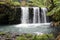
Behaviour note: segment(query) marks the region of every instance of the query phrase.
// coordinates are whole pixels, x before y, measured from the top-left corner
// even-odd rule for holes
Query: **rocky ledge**
[[[52,22],[51,25],[51,26],[55,27],[60,26],[60,21],[56,22]]]

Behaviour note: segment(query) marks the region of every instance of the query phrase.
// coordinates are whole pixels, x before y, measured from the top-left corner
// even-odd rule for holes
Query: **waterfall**
[[[42,13],[42,17],[43,23],[47,23],[46,12],[47,12],[47,8],[41,8],[42,12],[41,15]]]
[[[38,22],[39,24],[41,20],[40,19],[40,11],[38,6]]]
[[[29,22],[29,11],[28,7],[21,7],[22,11],[22,19],[21,17],[22,24],[30,23]]]
[[[40,16],[39,7],[33,7],[34,11],[33,12],[34,16],[33,17],[33,23],[40,23]]]
[[[33,23],[36,23],[37,21],[37,10],[38,12],[37,7],[33,7]]]
[[[33,24],[38,23],[47,23],[46,12],[47,12],[47,8],[41,8],[41,9],[38,7],[32,7],[33,9],[33,16],[31,16],[33,19],[32,18],[33,22],[32,21]],[[32,10],[29,10],[29,7],[21,7],[22,13],[22,15],[21,20],[22,24],[28,24],[30,20],[29,18],[31,17],[28,15],[32,14],[28,12]],[[40,10],[41,10],[41,11],[40,12]]]

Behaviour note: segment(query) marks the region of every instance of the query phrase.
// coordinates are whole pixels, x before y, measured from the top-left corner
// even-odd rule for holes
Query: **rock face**
[[[8,24],[8,15],[6,13],[8,12],[6,12],[8,7],[7,6],[3,4],[2,6],[0,3],[0,24]]]
[[[12,24],[16,24],[20,23],[20,15],[21,17],[20,11],[17,11],[21,9],[15,8],[11,8],[11,6],[6,4],[0,4],[0,25]]]
[[[56,27],[60,25],[60,21],[56,22],[52,22],[51,25],[52,26]]]

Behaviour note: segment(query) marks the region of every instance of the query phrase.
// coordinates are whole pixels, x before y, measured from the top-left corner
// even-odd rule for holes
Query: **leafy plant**
[[[55,5],[55,7],[53,7],[53,9],[47,13],[47,16],[52,16],[52,19],[56,21],[60,21],[60,0],[53,0]]]
[[[32,1],[32,5],[34,6],[43,7],[47,7],[45,5],[45,1],[47,0],[30,0],[31,3]],[[42,1],[43,1],[43,2],[42,3]]]
[[[44,34],[42,35],[35,35],[33,39],[34,40],[53,40],[54,38],[53,34]]]

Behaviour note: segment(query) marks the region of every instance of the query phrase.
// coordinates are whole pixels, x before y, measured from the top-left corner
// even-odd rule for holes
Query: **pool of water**
[[[12,32],[25,33],[47,33],[45,34],[50,33],[51,33],[55,31],[55,28],[50,27],[50,23],[44,23],[40,24],[23,24],[11,25],[0,26],[0,31],[7,32]]]

